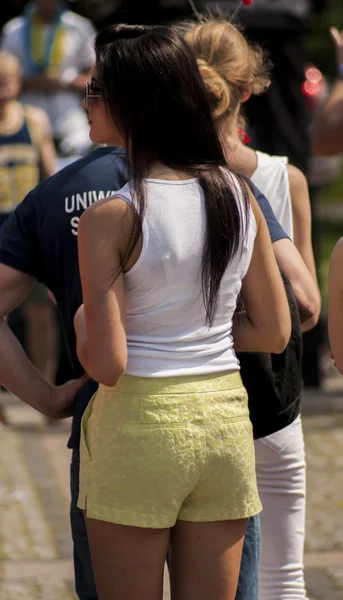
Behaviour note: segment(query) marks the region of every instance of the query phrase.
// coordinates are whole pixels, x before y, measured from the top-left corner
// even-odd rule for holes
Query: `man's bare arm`
[[[305,264],[299,252],[293,243],[287,238],[273,242],[273,249],[278,266],[282,269],[288,278],[292,286],[297,303],[302,324],[302,330],[307,331],[313,328],[317,323],[320,311],[321,299],[317,284]]]
[[[0,381],[6,388],[23,401],[50,418],[59,418],[69,415],[75,395],[85,382],[85,378],[71,381],[64,385],[59,387],[51,385],[33,365],[29,360],[24,350],[8,326],[5,319],[9,313],[23,302],[35,283],[35,278],[0,263]]]

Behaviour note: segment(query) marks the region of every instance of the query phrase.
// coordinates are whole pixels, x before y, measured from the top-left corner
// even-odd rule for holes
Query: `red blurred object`
[[[250,5],[251,3],[252,5],[253,0],[242,0],[242,4],[246,6]]]
[[[238,131],[238,133],[240,137],[243,144],[248,144],[250,141],[251,143],[251,137],[241,128],[239,128]]]
[[[311,97],[315,96],[317,97],[321,95],[324,90],[324,84],[321,80],[321,82],[312,82],[307,80],[302,84],[302,89],[305,95]]]
[[[305,80],[302,86],[302,90],[307,99],[309,106],[310,110],[315,110],[325,94],[326,88],[326,84],[323,76],[320,70],[312,65],[308,65],[305,70]]]

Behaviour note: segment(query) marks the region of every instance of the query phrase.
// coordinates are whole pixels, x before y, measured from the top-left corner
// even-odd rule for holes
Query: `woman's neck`
[[[223,142],[225,155],[229,165],[235,170],[239,171],[248,177],[252,177],[257,167],[257,157],[255,151],[243,143],[239,131],[239,125],[238,120],[234,120],[232,123],[221,126],[221,135]]]
[[[41,23],[45,25],[49,25],[53,23],[56,19],[58,15],[58,9],[54,10],[49,10],[45,11],[36,7],[35,8],[35,13],[38,17]]]
[[[180,170],[175,170],[171,168],[160,162],[156,162],[151,168],[147,177],[152,179],[171,180],[186,180],[190,178],[190,175]]]

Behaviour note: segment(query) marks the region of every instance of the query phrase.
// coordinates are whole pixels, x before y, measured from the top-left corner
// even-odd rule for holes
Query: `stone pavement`
[[[306,568],[306,582],[310,600],[343,600],[343,378],[335,377],[324,381],[323,392],[315,390],[305,392],[303,406],[303,421],[307,460],[307,511],[305,564]]]
[[[0,600],[74,600],[71,549],[68,514],[69,492],[69,467],[70,453],[66,446],[70,423],[47,429],[39,414],[6,394],[1,394],[0,398],[10,425],[0,429]],[[306,392],[304,402],[304,426],[308,465],[308,500],[306,554],[306,579],[310,600],[343,600],[343,379],[329,381],[324,392]],[[165,600],[170,597],[167,582],[165,588]]]

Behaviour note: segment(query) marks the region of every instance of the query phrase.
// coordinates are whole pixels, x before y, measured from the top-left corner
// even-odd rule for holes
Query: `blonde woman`
[[[277,218],[298,249],[311,276],[308,292],[312,309],[309,313],[302,315],[302,330],[307,331],[317,323],[320,309],[320,300],[311,241],[311,214],[307,183],[303,174],[283,157],[270,156],[247,147],[242,140],[242,127],[244,123],[241,113],[242,105],[251,95],[263,92],[269,86],[268,75],[261,51],[251,47],[238,29],[232,24],[226,22],[208,21],[189,30],[185,37],[194,53],[206,87],[215,119],[225,147],[227,158],[233,168],[250,178],[269,200]],[[289,396],[275,398],[275,402],[280,402],[279,416],[274,423],[274,433],[256,441],[257,473],[258,484],[264,510],[261,516],[262,542],[259,575],[259,600],[304,600],[306,596],[303,574],[303,555],[305,512],[305,461],[303,437],[300,416],[300,397],[295,393],[290,404]],[[260,415],[267,424],[270,417],[264,397],[261,393]],[[249,379],[249,371],[244,376]]]

